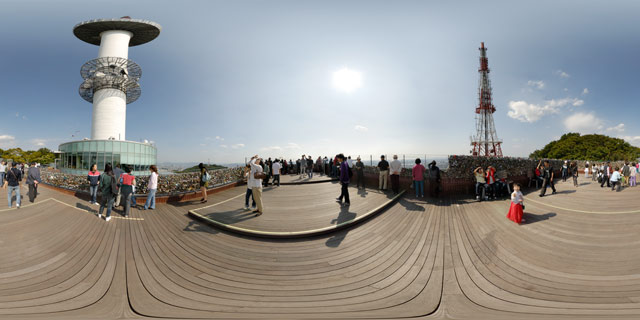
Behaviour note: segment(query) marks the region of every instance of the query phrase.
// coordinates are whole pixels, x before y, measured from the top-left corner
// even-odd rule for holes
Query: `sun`
[[[362,76],[360,72],[347,68],[343,68],[333,73],[333,86],[337,89],[346,92],[351,92],[361,87],[362,85]]]

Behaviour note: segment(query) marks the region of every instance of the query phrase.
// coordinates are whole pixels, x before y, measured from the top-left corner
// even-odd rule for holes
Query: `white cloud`
[[[215,139],[220,141],[224,141],[224,138],[220,137],[221,136],[216,136]]]
[[[245,145],[241,143],[237,144],[235,144],[230,147],[233,149],[237,149],[245,147]]]
[[[301,148],[300,145],[291,142],[289,143],[284,147],[287,149],[299,149]]]
[[[621,123],[616,126],[612,127],[606,129],[606,131],[614,131],[620,133],[624,132],[625,130],[625,125],[622,123]]]
[[[572,115],[565,119],[564,124],[567,130],[572,132],[585,133],[594,133],[599,131],[603,129],[603,124],[602,120],[596,117],[594,113],[585,113],[579,112]]]
[[[537,121],[547,114],[559,113],[559,109],[568,106],[580,106],[584,104],[584,101],[576,98],[564,98],[559,100],[554,99],[546,101],[543,105],[532,104],[525,101],[509,101],[508,106],[512,110],[508,111],[508,116],[519,121],[532,123]]]
[[[267,147],[261,148],[261,151],[280,151],[283,149],[279,146],[271,146]]]
[[[47,140],[45,139],[41,139],[35,138],[37,139],[32,139],[31,142],[34,145],[40,147],[44,147]]]
[[[568,88],[564,88],[563,90],[564,92],[568,92]]]
[[[584,95],[589,94],[590,91],[586,88],[584,88],[582,94]]]
[[[10,135],[0,135],[0,146],[5,147],[10,146],[8,147],[13,147],[13,144],[15,140],[15,137]]]
[[[562,78],[569,78],[570,76],[569,74],[561,70],[557,70],[556,73],[556,74]]]
[[[220,145],[221,148],[228,148],[228,146],[224,144]]]
[[[356,125],[354,128],[355,131],[360,132],[367,132],[368,130],[368,128],[364,126],[360,125]]]
[[[538,89],[544,89],[545,85],[545,83],[541,80],[537,81],[529,80],[527,83],[528,86],[536,87]]]

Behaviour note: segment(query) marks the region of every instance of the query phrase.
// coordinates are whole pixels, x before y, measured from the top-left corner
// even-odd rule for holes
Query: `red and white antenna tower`
[[[471,142],[472,148],[471,152],[473,156],[496,157],[502,157],[501,145],[502,141],[498,139],[494,124],[493,113],[497,110],[492,103],[492,90],[489,78],[488,60],[486,54],[486,49],[482,41],[480,49],[480,67],[478,71],[480,75],[479,84],[479,104],[475,111],[476,115],[476,135],[471,138]]]

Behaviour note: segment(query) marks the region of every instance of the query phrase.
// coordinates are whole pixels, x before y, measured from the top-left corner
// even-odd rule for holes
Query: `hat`
[[[435,165],[436,163],[436,162],[434,159],[431,163],[430,161],[430,165]]]

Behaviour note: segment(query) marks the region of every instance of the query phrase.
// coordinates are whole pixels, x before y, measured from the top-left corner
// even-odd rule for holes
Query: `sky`
[[[341,152],[366,157],[382,154],[431,155],[470,154],[470,137],[475,130],[480,42],[486,43],[493,92],[495,126],[506,156],[525,156],[567,132],[599,133],[622,138],[640,147],[640,89],[640,32],[640,1],[201,1],[64,1],[0,1],[0,148],[20,147],[27,149],[46,147],[56,151],[60,143],[90,137],[92,106],[78,95],[81,65],[97,57],[98,47],[75,38],[71,29],[79,22],[99,18],[117,18],[126,15],[159,23],[163,29],[157,40],[129,49],[129,58],[142,66],[142,97],[127,106],[127,140],[151,140],[157,145],[159,162],[199,162],[224,163],[241,162],[252,155],[293,158],[300,154],[331,155]],[[335,87],[332,80],[334,73],[345,68],[361,73],[361,86],[348,92]]]

